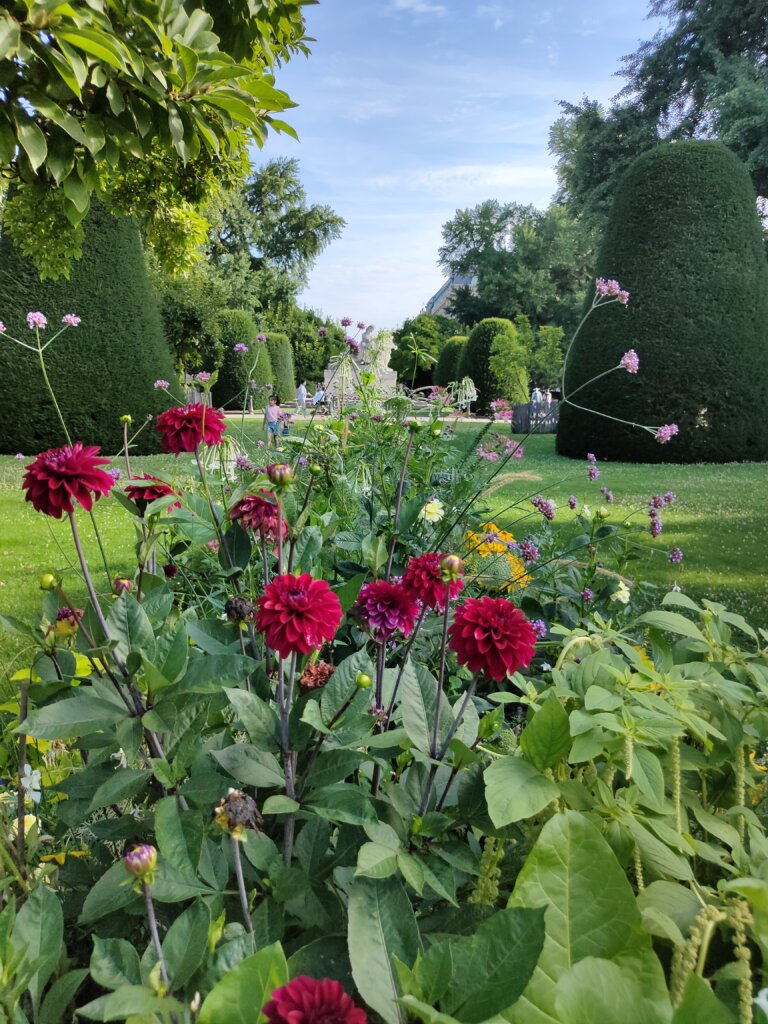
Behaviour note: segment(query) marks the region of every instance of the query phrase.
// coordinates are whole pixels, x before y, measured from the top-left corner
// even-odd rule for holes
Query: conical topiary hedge
[[[559,453],[580,458],[589,452],[615,460],[661,462],[764,460],[768,457],[768,272],[751,181],[745,166],[722,144],[709,141],[686,141],[659,146],[639,157],[628,170],[618,190],[596,267],[600,276],[617,279],[631,293],[628,307],[615,304],[592,314],[574,343],[566,369],[565,395],[617,362],[628,348],[636,349],[641,364],[637,376],[619,371],[573,395],[576,403],[638,424],[678,423],[680,434],[663,446],[648,433],[561,403],[557,443]]]
[[[292,346],[287,335],[277,332],[268,332],[267,337],[267,343],[273,374],[273,388],[283,403],[295,400],[296,391],[295,372]]]
[[[134,430],[148,417],[168,406],[168,396],[152,388],[156,378],[176,382],[173,359],[164,338],[156,301],[147,278],[139,232],[132,220],[115,218],[95,205],[86,220],[83,257],[74,263],[70,280],[41,281],[30,261],[20,255],[7,236],[0,237],[0,317],[10,334],[33,344],[34,334],[26,325],[26,312],[41,311],[48,318],[44,339],[59,329],[64,314],[73,313],[81,317],[81,325],[67,331],[45,351],[46,368],[72,439],[99,445],[106,454],[116,454],[122,443],[121,414],[131,414]],[[33,454],[66,442],[41,374],[37,355],[0,336],[0,374],[11,397],[13,412],[0,421],[0,452]],[[147,426],[138,437],[135,452],[159,451],[158,432]]]
[[[447,338],[441,350],[433,374],[434,385],[445,387],[459,379],[458,375],[461,356],[467,337],[458,335]]]
[[[517,328],[510,320],[502,318],[486,318],[475,325],[469,335],[461,351],[458,370],[458,380],[469,376],[473,381],[478,393],[476,412],[483,414],[488,412],[492,401],[505,397],[505,383],[499,379],[492,367],[492,357],[498,355],[500,350],[506,347],[516,348],[518,340]]]

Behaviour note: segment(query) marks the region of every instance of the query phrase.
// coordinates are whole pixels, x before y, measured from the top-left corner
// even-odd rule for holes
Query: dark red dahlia
[[[357,1006],[336,979],[316,979],[300,975],[284,986],[273,991],[270,1000],[263,1008],[263,1012],[270,1024],[366,1024],[366,1013]]]
[[[226,426],[223,413],[219,409],[208,408],[201,403],[196,403],[168,409],[158,416],[155,426],[162,436],[162,447],[165,452],[177,455],[184,452],[193,452],[203,442],[208,446],[220,444]]]
[[[278,510],[272,492],[261,490],[256,494],[247,494],[239,501],[233,505],[229,512],[229,518],[240,523],[243,528],[259,534],[262,539],[275,540],[278,534]],[[283,540],[288,536],[288,528],[284,519],[282,525]]]
[[[361,589],[354,607],[355,611],[372,633],[376,642],[383,643],[397,630],[406,638],[411,632],[419,612],[418,602],[410,590],[402,583],[394,583],[386,581],[375,581],[364,585]]]
[[[100,467],[110,461],[98,455],[100,450],[97,446],[84,446],[80,441],[75,444],[49,450],[37,456],[32,464],[27,467],[22,486],[26,491],[26,500],[31,502],[35,509],[60,520],[63,513],[71,513],[74,509],[73,502],[78,502],[85,510],[91,510],[94,501],[103,495],[108,495],[115,482],[114,478]]]
[[[446,594],[450,585],[449,599],[454,601],[463,587],[461,578],[450,579],[449,583],[445,582],[442,561],[445,555],[433,552],[424,555],[412,557],[409,561],[403,576],[403,583],[424,606],[443,611],[446,603]]]
[[[519,668],[528,666],[533,658],[536,639],[536,632],[521,611],[506,599],[486,596],[479,599],[469,599],[456,609],[454,621],[449,630],[450,639],[449,647],[457,653],[459,664],[466,665],[474,672],[479,672],[487,677],[500,682]]]
[[[166,497],[180,497],[180,492],[174,490],[170,485],[158,478],[147,474],[143,474],[131,479],[125,489],[125,495],[136,503],[142,516],[146,510],[147,506],[156,500]],[[172,508],[181,508],[181,501],[172,501],[168,506],[169,513]]]
[[[264,593],[257,602],[256,623],[258,630],[264,633],[267,647],[278,652],[283,659],[292,653],[308,654],[333,638],[342,618],[342,609],[338,598],[325,580],[317,580],[307,573],[296,576],[289,574],[277,576],[266,587]]]

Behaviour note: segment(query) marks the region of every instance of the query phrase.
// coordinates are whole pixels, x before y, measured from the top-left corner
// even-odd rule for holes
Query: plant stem
[[[428,608],[426,606],[421,609],[420,613],[403,654],[401,662],[395,682],[389,705],[387,709],[386,719],[384,725],[388,725],[392,715],[397,695],[406,664],[418,632],[428,612]]]
[[[413,443],[414,433],[409,430],[409,436],[405,451],[397,488],[393,521],[393,530],[389,553],[385,573],[385,579],[389,581],[393,561],[397,538],[397,533],[405,475],[407,470],[408,461],[411,449]]]
[[[128,428],[128,424],[127,422],[123,424],[123,440],[124,442],[123,447],[126,470],[128,477],[131,478],[133,474],[131,469],[129,453]]]
[[[437,757],[437,762],[431,766],[429,775],[418,813],[421,817],[426,811],[433,790],[437,772],[462,721],[468,705],[474,694],[478,679],[477,673],[473,678],[465,694],[459,710]]]
[[[142,882],[142,886],[149,927],[152,940],[158,960],[161,977],[167,993],[170,992],[170,982],[164,958],[158,930],[156,917],[153,903],[151,895],[151,888],[147,882]]]
[[[430,752],[432,757],[436,757],[439,732],[439,723],[442,704],[445,668],[450,600],[450,582],[446,584],[445,603],[441,641],[439,670],[436,697],[435,714]]]
[[[21,873],[25,875],[25,792],[22,782],[24,775],[24,768],[27,762],[27,735],[24,733],[19,736],[18,774],[19,780],[17,799],[17,856]],[[29,681],[21,682],[20,694],[19,727],[23,724],[28,714]]]
[[[234,863],[239,895],[242,909],[245,927],[249,935],[253,938],[254,930],[249,908],[242,867],[241,855],[238,840],[233,836],[231,837]]]
[[[36,334],[37,348],[40,366],[46,388],[50,396],[56,412],[68,445],[72,446],[72,441],[52,387],[48,376],[43,355],[43,348],[40,344],[39,328],[36,328]]]

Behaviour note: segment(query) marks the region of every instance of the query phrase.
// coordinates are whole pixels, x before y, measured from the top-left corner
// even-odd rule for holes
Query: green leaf
[[[322,691],[320,700],[323,718],[327,722],[331,721],[348,699],[353,696],[352,704],[345,716],[351,716],[369,704],[370,700],[369,694],[355,686],[355,677],[360,671],[374,678],[375,670],[373,663],[364,650],[360,650],[339,663],[333,675]]]
[[[553,693],[543,704],[523,730],[520,740],[520,746],[527,759],[540,770],[552,767],[568,753],[571,745],[571,740],[568,715],[557,698]]]
[[[229,688],[224,690],[238,718],[242,724],[252,743],[262,749],[278,750],[279,745],[279,720],[275,711],[267,702],[257,695],[244,690]]]
[[[116,654],[124,660],[130,652],[137,652],[148,657],[150,661],[154,658],[155,648],[155,639],[151,623],[144,609],[134,596],[127,591],[123,591],[113,603],[107,617],[107,622],[112,638],[117,641]]]
[[[139,985],[141,981],[140,964],[138,953],[131,943],[124,939],[114,938],[103,939],[94,935],[94,947],[90,962],[90,972],[95,982],[105,988],[114,990],[122,986]]]
[[[207,946],[210,923],[210,913],[208,908],[203,902],[197,901],[173,921],[163,940],[162,947],[165,961],[173,989],[183,986],[200,966],[203,960]]]
[[[196,876],[196,868],[200,857],[203,828],[202,816],[195,811],[180,811],[176,797],[164,797],[155,804],[155,835],[159,851],[164,861],[186,878],[193,880]]]
[[[354,981],[362,997],[371,1008],[389,1024],[399,1024],[403,1019],[402,1009],[395,1002],[399,995],[392,958],[393,954],[406,964],[413,964],[419,951],[420,943],[416,919],[404,888],[395,877],[383,879],[356,878],[349,894],[348,927],[349,954]]]
[[[129,1016],[158,1014],[164,1019],[169,1019],[170,1015],[185,1011],[187,1008],[173,999],[161,997],[143,986],[123,986],[115,991],[92,1001],[77,1011],[78,1015],[97,1021],[124,1021]]]
[[[47,154],[47,145],[45,137],[39,126],[26,115],[22,117],[17,112],[16,117],[18,143],[26,154],[33,169],[37,170],[44,161]]]
[[[216,761],[236,780],[244,784],[262,788],[283,787],[285,782],[283,772],[275,755],[247,744],[236,744],[221,750],[215,750],[211,752]]]
[[[640,616],[637,621],[641,624],[667,632],[672,632],[693,639],[705,641],[705,637],[698,628],[686,617],[678,613],[666,611],[651,611]]]
[[[403,723],[409,738],[416,748],[424,753],[429,753],[431,749],[435,715],[438,682],[424,665],[415,664],[409,659],[404,669],[401,682],[400,707]],[[438,733],[438,744],[441,748],[453,723],[453,717],[447,701],[443,695]]]
[[[440,998],[441,1010],[469,1024],[478,1024],[496,1015],[516,1002],[530,981],[544,944],[544,909],[509,908],[494,915],[479,926],[475,934],[469,938],[453,939],[439,946],[450,945],[451,957],[461,969],[450,971],[447,989]],[[428,960],[433,954],[433,946],[424,959]]]
[[[671,1024],[719,1024],[734,1024],[734,1018],[731,1012],[716,996],[706,981],[696,974],[691,974],[686,984],[682,1003],[675,1011]]]
[[[0,117],[0,162],[6,165],[11,163],[15,154],[16,148],[16,136],[13,128],[7,119]]]
[[[634,838],[640,853],[642,862],[647,870],[658,876],[687,881],[693,879],[693,871],[687,859],[669,847],[631,815],[627,815],[625,823]]]
[[[265,1019],[260,1010],[267,1003],[272,992],[289,981],[288,968],[282,948],[279,943],[274,943],[244,960],[236,967],[225,975],[214,987],[204,1001],[196,1024],[258,1024]]]
[[[664,804],[664,781],[663,772],[658,757],[646,748],[635,746],[633,759],[632,780],[638,787],[651,806],[661,810]]]
[[[397,853],[390,848],[373,842],[363,843],[359,850],[355,877],[386,878],[396,873],[398,865]]]
[[[63,925],[63,916],[59,898],[52,889],[44,885],[38,885],[31,893],[17,915],[13,931],[13,945],[24,950],[28,961],[40,961],[33,976],[27,983],[35,1014],[40,1004],[43,989],[51,976],[62,953]]]
[[[91,691],[80,689],[72,696],[37,710],[32,711],[25,721],[23,731],[34,738],[51,740],[75,738],[93,732],[104,730],[114,726],[129,717],[128,711],[111,702],[96,696]]]
[[[9,13],[5,12],[0,17],[0,60],[5,60],[14,56],[18,50],[21,38],[20,25]]]
[[[518,876],[509,906],[545,907],[545,940],[543,950],[531,981],[520,999],[504,1016],[512,1024],[573,1024],[555,1008],[560,980],[572,965],[588,957],[598,957],[602,962],[611,961],[635,974],[644,991],[644,999],[650,1020],[655,1008],[668,1004],[662,969],[652,949],[650,938],[644,931],[633,892],[624,872],[604,838],[585,816],[577,812],[558,813],[546,823]],[[591,1024],[596,1024],[600,1016],[593,1016]]]
[[[58,1024],[65,1019],[66,1012],[82,983],[88,975],[88,969],[84,968],[69,971],[57,979],[49,989],[42,1003],[37,1019],[37,1024]]]
[[[97,30],[86,28],[80,28],[73,30],[59,28],[56,33],[57,39],[96,58],[100,61],[107,63],[118,70],[123,70],[124,66],[123,51],[108,35]]]
[[[519,757],[508,755],[492,763],[484,772],[485,792],[489,815],[495,827],[500,827],[535,816],[545,809],[560,794],[557,786],[527,761]]]
[[[671,1007],[667,999],[665,1006],[658,1006],[649,1001],[641,983],[632,973],[630,969],[602,959],[587,957],[570,968],[559,981],[556,999],[557,1019],[572,1024],[641,1024],[669,1024]]]
[[[82,924],[88,924],[124,907],[139,898],[131,888],[122,884],[128,878],[123,862],[117,862],[106,871],[89,890],[84,902],[78,921]]]
[[[697,917],[701,909],[701,904],[698,898],[688,887],[676,882],[658,880],[645,887],[637,896],[637,903],[642,912],[650,909],[654,909],[667,915],[683,933],[687,934]]]
[[[337,783],[312,792],[306,802],[307,808],[326,820],[342,823],[361,825],[376,822],[377,818],[374,808],[367,795],[356,785],[344,783]]]
[[[88,809],[88,813],[100,808],[108,807],[134,797],[144,789],[151,779],[151,772],[140,769],[118,768],[112,777],[108,779],[98,787]]]
[[[258,667],[258,663],[253,659],[239,654],[220,654],[196,658],[190,661],[186,673],[177,686],[186,693],[220,692],[225,686],[240,683]]]

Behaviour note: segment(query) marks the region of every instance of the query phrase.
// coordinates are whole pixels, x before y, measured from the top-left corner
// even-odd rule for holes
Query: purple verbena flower
[[[62,319],[62,323],[70,327],[77,327],[81,322],[81,318],[74,314],[70,313],[63,316]]]
[[[637,374],[639,369],[639,357],[634,349],[629,349],[622,357],[620,361],[619,366],[631,374]]]
[[[117,467],[110,469],[106,471],[112,476],[115,481],[119,481],[122,476],[122,470]]]
[[[364,322],[361,321],[356,323],[358,324],[356,325],[358,330],[365,330],[366,326]]]
[[[530,624],[538,640],[544,639],[548,632],[548,627],[546,622],[542,619],[530,620]]]
[[[346,316],[340,319],[340,323],[342,327],[349,327],[352,323],[352,319]]]
[[[571,495],[568,499],[568,503],[569,507],[573,510],[577,509],[578,505],[578,502],[575,496]]]
[[[262,333],[257,335],[256,340],[258,342],[261,344],[266,344],[267,340],[267,336]]]
[[[656,431],[656,440],[661,444],[667,443],[675,436],[679,434],[679,429],[678,425],[673,423],[660,426]]]
[[[153,387],[156,390],[161,390],[166,391],[170,388],[170,384],[167,380],[159,379],[154,382]]]
[[[538,561],[540,557],[540,552],[537,546],[531,541],[526,539],[519,544],[519,552],[525,562],[534,563]]]
[[[244,470],[246,471],[251,469],[251,463],[246,455],[238,455],[235,460],[236,468],[240,470]]]
[[[588,480],[592,482],[599,478],[600,474],[600,470],[593,464],[588,467]]]
[[[607,504],[613,503],[614,497],[613,493],[606,487],[602,486],[600,489],[602,495]]]
[[[317,333],[318,337],[326,337],[328,333],[328,329],[326,327],[322,326],[318,328]]]
[[[210,381],[211,375],[209,372],[201,371],[196,374],[194,378],[196,382],[202,383],[206,383]]]
[[[0,333],[4,333],[7,329],[4,323],[0,321]]]
[[[594,596],[593,591],[589,587],[585,587],[581,592],[581,599],[585,604],[589,603],[593,600]]]
[[[234,345],[233,350],[236,353],[241,355],[247,353],[248,349],[247,345],[243,343],[238,343]]]
[[[655,538],[659,536],[663,529],[661,518],[657,514],[651,516],[649,529],[652,537]]]
[[[531,503],[546,519],[550,521],[554,520],[556,512],[556,505],[553,499],[545,499],[539,495],[531,499]]]
[[[47,319],[42,312],[36,311],[38,312],[29,312],[26,317],[27,324],[30,329],[45,329],[47,325]]]
[[[675,493],[671,491],[667,491],[663,496],[663,501],[664,505],[670,505],[675,503],[676,499]]]
[[[669,562],[673,564],[678,564],[682,561],[684,556],[682,551],[679,547],[675,547],[667,556]]]

